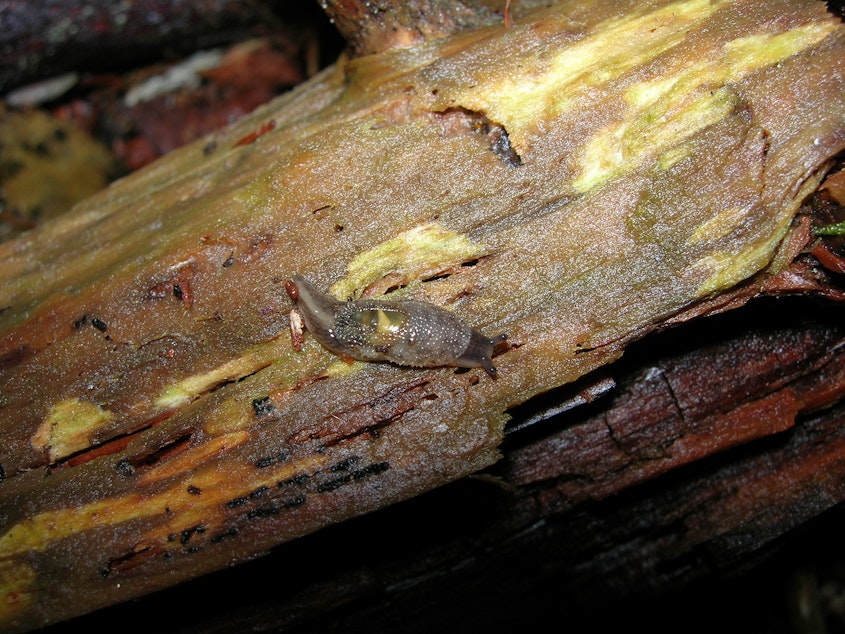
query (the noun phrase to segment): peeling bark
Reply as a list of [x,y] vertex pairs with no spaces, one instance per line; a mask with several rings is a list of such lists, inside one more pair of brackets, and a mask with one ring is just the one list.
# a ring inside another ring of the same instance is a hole
[[401,2],[394,0],[385,0],[378,2],[362,2],[358,0],[324,0],[321,4],[348,44],[355,55],[366,55],[382,52],[395,47],[404,47],[430,40],[452,35],[458,32],[490,25],[499,19],[483,5],[461,0],[415,0],[411,2]]

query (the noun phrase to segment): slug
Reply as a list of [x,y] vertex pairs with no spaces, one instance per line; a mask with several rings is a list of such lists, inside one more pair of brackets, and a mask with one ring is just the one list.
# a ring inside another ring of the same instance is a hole
[[452,366],[472,368],[481,367],[492,377],[498,372],[491,361],[496,347],[508,338],[504,333],[490,339],[465,324],[449,312],[431,304],[412,300],[394,301],[367,299],[343,302],[322,293],[301,276],[294,276],[292,280],[285,281],[285,289],[298,308],[307,329],[326,348],[336,354],[366,361],[389,361],[400,365],[421,367]]

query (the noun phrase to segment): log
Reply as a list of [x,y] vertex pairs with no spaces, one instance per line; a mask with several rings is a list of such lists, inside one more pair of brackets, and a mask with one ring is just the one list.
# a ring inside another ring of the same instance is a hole
[[0,95],[29,83],[68,73],[99,72],[115,72],[134,64],[149,63],[227,44],[242,39],[245,33],[258,33],[269,28],[292,32],[301,27],[302,14],[318,13],[315,6],[306,4],[295,11],[279,6],[276,13],[261,3],[250,0],[193,0],[177,3],[151,3],[141,0],[128,0],[122,4],[100,1],[67,0],[59,7],[48,1],[5,2],[0,26]]
[[[834,590],[843,581],[829,565],[841,531],[842,400],[826,408],[844,390],[842,309],[805,298],[759,299],[740,309],[649,336],[630,346],[620,361],[520,407],[509,426],[501,461],[482,474],[277,548],[266,557],[137,601],[71,621],[57,632],[104,628],[117,621],[182,633],[276,629],[285,632],[458,631],[487,628],[496,631],[554,623],[560,626],[601,629],[647,625],[659,631],[676,631],[678,620],[696,614],[692,632],[707,632],[720,625],[729,631],[783,631],[801,606],[799,625],[819,618],[839,622]],[[672,452],[681,453],[683,443],[667,441],[683,411],[691,438],[705,439],[708,427],[726,419],[724,392],[700,380],[705,374],[721,374],[718,383],[732,385],[734,412],[747,412],[746,429],[760,410],[781,411],[781,423],[798,407],[802,411],[779,431],[657,475],[644,473],[654,459],[665,466]],[[558,404],[611,378],[616,388],[600,393],[589,406],[570,409],[520,429],[517,421],[534,419],[549,404]],[[807,593],[793,588],[802,578],[827,588]],[[646,420],[639,433],[625,434],[623,426]],[[620,467],[617,478],[603,465]],[[747,372],[751,363],[766,376]],[[595,466],[590,458],[614,463]],[[597,448],[615,445],[608,455]],[[161,614],[177,615],[162,622]]]
[[[628,344],[663,324],[730,306],[741,287],[763,289],[806,245],[807,227],[795,215],[845,141],[845,28],[817,2],[692,1],[641,5],[621,1],[597,8],[566,2],[522,16],[513,26],[491,26],[344,61],[238,123],[166,157],[76,207],[72,213],[0,247],[3,268],[0,289],[0,429],[6,441],[0,454],[0,624],[9,631],[23,631],[113,604],[249,559],[278,544],[441,486],[497,462],[509,413],[533,397],[554,391],[617,359]],[[426,300],[451,310],[485,333],[508,332],[510,347],[495,359],[499,376],[447,368],[411,368],[338,360],[307,335],[299,352],[287,336],[289,303],[281,282],[300,273],[341,299],[383,295]],[[694,444],[654,466],[666,470],[783,429],[788,415],[770,426],[733,432],[724,420],[720,442]],[[644,453],[681,441],[624,428]],[[524,468],[512,475],[518,488],[556,476]],[[625,489],[656,472],[634,465],[615,486]],[[614,490],[598,487],[571,505]]]

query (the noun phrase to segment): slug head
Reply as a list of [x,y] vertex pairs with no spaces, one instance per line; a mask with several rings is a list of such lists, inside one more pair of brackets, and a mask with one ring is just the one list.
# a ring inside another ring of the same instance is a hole
[[333,351],[337,351],[337,343],[334,332],[337,307],[343,303],[329,296],[318,291],[306,280],[300,276],[295,276],[290,280],[285,282],[285,289],[288,294],[296,303],[301,313],[307,329],[324,345]]

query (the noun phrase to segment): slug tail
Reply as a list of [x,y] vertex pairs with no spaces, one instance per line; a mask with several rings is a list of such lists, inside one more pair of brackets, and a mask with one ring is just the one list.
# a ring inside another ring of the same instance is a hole
[[466,367],[481,367],[492,377],[497,376],[497,371],[492,362],[492,357],[497,346],[507,340],[507,334],[501,334],[493,338],[488,338],[473,329],[467,348],[461,356],[456,360],[455,365]]

